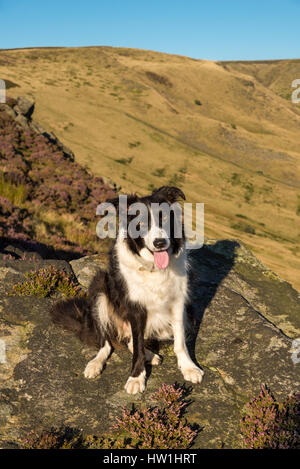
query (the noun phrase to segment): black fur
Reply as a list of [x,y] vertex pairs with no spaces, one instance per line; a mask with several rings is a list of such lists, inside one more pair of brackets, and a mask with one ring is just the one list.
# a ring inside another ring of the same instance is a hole
[[88,345],[100,348],[103,344],[103,339],[91,312],[91,301],[84,298],[76,298],[56,303],[51,309],[50,313],[52,321],[56,324],[59,325],[72,332],[84,343]]
[[[99,271],[93,279],[88,291],[87,299],[75,299],[59,302],[53,306],[50,312],[53,322],[62,326],[66,329],[75,333],[80,340],[87,344],[101,348],[107,340],[113,347],[118,339],[118,332],[112,321],[108,329],[103,330],[98,320],[95,306],[100,294],[105,294],[114,313],[123,323],[131,326],[133,341],[133,355],[131,376],[136,377],[145,369],[145,356],[144,335],[147,318],[147,311],[142,305],[132,302],[129,297],[126,282],[120,271],[119,263],[115,242],[110,253],[108,268],[107,272]],[[153,202],[173,204],[179,197],[186,198],[180,189],[164,186],[147,197],[138,198],[134,195],[128,197],[128,205],[138,201],[149,205]],[[178,252],[184,241],[184,231],[182,238],[174,238],[174,218],[172,214],[171,225],[170,243],[174,254]],[[127,244],[130,250],[137,255],[145,245],[144,239],[141,237],[134,239],[127,237]],[[118,199],[107,200],[118,207]],[[128,222],[133,218],[129,217]]]

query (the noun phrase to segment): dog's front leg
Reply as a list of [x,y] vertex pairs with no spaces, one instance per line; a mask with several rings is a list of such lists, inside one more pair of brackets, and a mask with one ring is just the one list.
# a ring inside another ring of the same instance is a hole
[[132,367],[131,374],[126,383],[125,386],[126,391],[130,394],[135,394],[139,392],[143,392],[145,389],[146,374],[145,365],[145,358],[144,336],[146,324],[146,311],[138,305],[131,305],[130,310],[129,321],[131,325],[132,334],[133,350]]
[[186,345],[185,338],[185,334],[186,312],[183,301],[177,301],[172,308],[172,322],[174,338],[174,351],[177,357],[178,362],[178,366],[181,371],[183,375],[185,380],[190,381],[194,383],[201,383],[204,372],[191,360]]

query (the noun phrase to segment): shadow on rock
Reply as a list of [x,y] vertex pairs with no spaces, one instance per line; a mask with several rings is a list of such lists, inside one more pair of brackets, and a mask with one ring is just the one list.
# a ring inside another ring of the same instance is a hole
[[195,351],[195,344],[201,323],[206,310],[215,296],[219,286],[231,270],[234,264],[236,248],[240,245],[236,241],[226,240],[220,240],[213,244],[206,244],[200,249],[189,251],[188,256],[189,266],[190,264],[189,275],[190,303],[187,306],[188,321],[190,326],[187,339],[189,352],[193,360],[196,362]]
[[81,258],[86,252],[77,252],[71,248],[75,247],[70,242],[70,250],[62,249],[58,249],[40,242],[32,240],[24,240],[8,237],[0,237],[0,259],[49,259],[64,260],[68,262],[75,259]]

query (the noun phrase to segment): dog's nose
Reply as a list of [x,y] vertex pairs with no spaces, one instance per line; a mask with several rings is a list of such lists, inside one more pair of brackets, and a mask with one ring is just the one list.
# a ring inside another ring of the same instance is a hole
[[167,240],[164,238],[156,238],[153,242],[154,247],[158,249],[162,249],[166,247],[167,245]]

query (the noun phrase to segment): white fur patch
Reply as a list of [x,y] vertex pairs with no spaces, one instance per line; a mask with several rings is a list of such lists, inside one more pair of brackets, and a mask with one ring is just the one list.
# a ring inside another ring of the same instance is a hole
[[[147,248],[141,251],[143,256],[138,256],[131,252],[123,238],[118,238],[116,246],[121,273],[126,281],[130,300],[140,303],[147,309],[147,320],[145,334],[145,338],[168,339],[174,336],[174,350],[176,354],[179,366],[185,379],[194,383],[200,383],[204,372],[194,364],[189,355],[185,341],[185,326],[186,316],[184,307],[188,294],[186,253],[184,248],[176,255],[170,255],[170,262],[168,268],[161,270],[156,267],[151,253],[147,254]],[[130,377],[125,386],[127,392],[133,394],[144,391],[145,381],[142,374],[137,378]]]
[[111,317],[110,319],[107,301],[105,294],[100,294],[96,302],[96,316],[102,329],[105,330],[107,329],[110,323]]
[[151,251],[155,251],[154,240],[157,238],[162,238],[166,240],[166,249],[168,249],[170,245],[170,240],[169,240],[167,232],[162,228],[157,225],[156,222],[152,209],[150,209],[151,222],[151,226],[144,238],[145,244]]
[[204,373],[201,369],[195,366],[193,367],[182,370],[184,378],[187,381],[189,381],[195,384],[197,383],[201,383]]
[[156,366],[161,364],[162,360],[161,356],[158,355],[147,349],[146,350],[146,355],[145,360],[146,358],[146,363],[153,365],[151,366]]
[[[167,339],[172,337],[173,329],[172,322],[173,324],[172,306],[178,302],[182,305],[187,295],[187,277],[185,263],[185,254],[184,250],[176,256],[171,255],[169,267],[164,270],[157,269],[154,264],[153,257],[151,253],[151,261],[133,254],[122,239],[118,239],[117,244],[117,250],[120,268],[122,274],[126,281],[130,299],[141,304],[146,307],[148,315],[146,327],[145,338],[154,337],[162,339]],[[183,309],[181,313],[183,316]]]
[[125,385],[125,389],[127,393],[131,394],[135,394],[139,392],[144,392],[145,388],[146,371],[145,370],[137,377],[129,377]]
[[90,361],[87,365],[84,371],[84,377],[90,379],[94,378],[100,374],[107,359],[111,351],[111,347],[108,341],[106,341],[104,347],[101,348],[95,358]]

